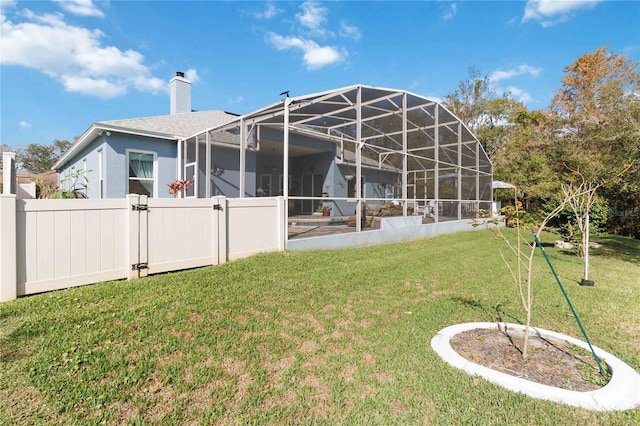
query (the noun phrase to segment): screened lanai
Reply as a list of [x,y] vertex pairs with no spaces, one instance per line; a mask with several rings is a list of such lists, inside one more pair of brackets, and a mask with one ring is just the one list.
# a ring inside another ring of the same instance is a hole
[[241,116],[229,123],[202,132],[179,142],[179,171],[181,177],[195,181],[188,196],[203,197],[222,195],[230,197],[281,196],[285,199],[287,223],[290,227],[309,222],[351,226],[355,232],[375,228],[375,218],[394,216],[420,216],[424,224],[475,218],[480,210],[490,211],[492,199],[492,165],[476,138],[462,122],[438,102],[401,90],[357,85],[298,97],[289,97],[252,113]]

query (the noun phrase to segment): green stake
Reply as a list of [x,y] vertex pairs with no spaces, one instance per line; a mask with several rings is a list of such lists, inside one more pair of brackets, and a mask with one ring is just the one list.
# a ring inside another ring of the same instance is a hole
[[606,375],[603,369],[599,358],[596,354],[574,308],[571,303],[569,298],[545,251],[545,250],[538,238],[537,234],[533,231],[532,231],[535,241],[537,245],[541,250],[544,257],[559,286],[561,291],[564,296],[583,335],[598,366],[601,375]]

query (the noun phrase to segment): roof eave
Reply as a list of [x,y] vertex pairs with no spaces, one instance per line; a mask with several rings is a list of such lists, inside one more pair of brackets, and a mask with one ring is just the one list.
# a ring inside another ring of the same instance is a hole
[[61,157],[52,168],[52,170],[57,170],[65,164],[78,153],[92,142],[99,136],[101,136],[101,132],[115,132],[147,137],[151,137],[159,139],[172,140],[177,140],[181,138],[179,136],[162,133],[133,129],[110,125],[98,122],[95,122],[87,129]]

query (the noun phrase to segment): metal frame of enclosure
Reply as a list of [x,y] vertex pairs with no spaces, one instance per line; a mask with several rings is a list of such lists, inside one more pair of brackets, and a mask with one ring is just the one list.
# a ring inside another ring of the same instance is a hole
[[[272,178],[261,177],[261,171],[277,173],[280,179],[279,188],[267,195],[281,195],[290,207],[288,214],[309,212],[319,205],[332,205],[336,213],[356,215],[356,228],[360,231],[364,205],[393,204],[402,215],[423,215],[425,223],[475,218],[480,210],[490,210],[492,199],[492,165],[478,140],[462,122],[437,101],[404,91],[368,86],[356,85],[339,89],[297,97],[289,97],[224,125],[201,132],[179,142],[179,176],[190,176],[192,171],[200,169],[204,182],[196,182],[188,196],[207,197],[217,195],[213,189],[212,176],[216,174],[216,147],[234,148],[239,154],[238,197],[255,196],[260,184],[269,185]],[[247,156],[255,156],[253,181],[247,182]],[[309,164],[315,157],[323,170]],[[287,176],[289,183],[284,185],[283,176]],[[301,181],[292,185],[292,177]],[[309,191],[309,179],[313,186]]]

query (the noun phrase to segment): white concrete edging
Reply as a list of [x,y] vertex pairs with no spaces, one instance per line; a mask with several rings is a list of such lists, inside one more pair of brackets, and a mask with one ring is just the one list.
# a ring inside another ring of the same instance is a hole
[[[450,345],[450,339],[461,332],[477,329],[488,329],[500,327],[505,327],[524,331],[525,327],[518,324],[485,322],[459,324],[447,327],[439,331],[431,340],[431,345],[435,352],[451,365],[473,375],[477,375],[506,388],[535,398],[557,402],[596,411],[619,411],[632,409],[640,406],[640,375],[635,370],[613,355],[603,350],[593,346],[595,353],[609,365],[612,375],[611,379],[607,385],[597,390],[585,392],[572,391],[542,384],[509,375],[472,362],[459,355]],[[566,335],[534,327],[530,327],[534,334],[565,340],[570,343],[588,350],[588,345],[584,342]]]

